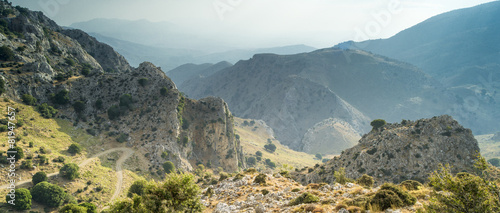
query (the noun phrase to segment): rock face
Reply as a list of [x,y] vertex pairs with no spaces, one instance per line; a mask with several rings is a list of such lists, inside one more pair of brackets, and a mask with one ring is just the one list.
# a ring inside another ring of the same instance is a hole
[[[197,98],[209,95],[222,97],[229,104],[232,111],[239,117],[264,120],[275,132],[278,140],[296,150],[302,150],[310,138],[329,139],[324,134],[310,129],[330,118],[349,123],[353,130],[348,134],[362,134],[369,131],[370,118],[385,118],[390,121],[398,121],[402,118],[420,118],[434,115],[438,112],[444,111],[442,101],[447,99],[440,96],[437,84],[414,66],[362,51],[330,48],[302,54],[290,55],[258,54],[249,60],[239,62],[206,78],[187,80],[179,88],[191,97]],[[319,142],[333,144],[327,149],[323,149],[323,153],[336,153],[343,150],[332,145],[340,143],[333,138],[343,138],[339,134],[329,140]],[[318,132],[319,136],[311,136]],[[355,143],[356,139],[348,142]]]
[[494,135],[491,139],[495,141],[500,141],[500,132],[498,132],[495,134]]
[[330,152],[333,154],[340,154],[342,150],[353,147],[361,137],[353,127],[347,122],[340,119],[335,118],[331,118],[323,121],[315,125],[306,132],[302,141],[303,146],[302,151],[309,153],[325,153],[324,149],[325,150],[330,150],[333,146],[337,152]]
[[[148,62],[143,62],[138,68],[132,69],[125,60],[110,47],[97,41],[82,31],[74,30],[64,31],[41,13],[26,11],[21,12],[5,3],[0,1],[1,6],[10,8],[14,13],[0,19],[10,22],[8,32],[16,32],[6,37],[1,33],[0,47],[5,45],[14,52],[14,62],[5,63],[8,67],[2,69],[0,75],[5,84],[6,92],[1,96],[20,101],[21,95],[28,94],[33,96],[38,100],[37,104],[48,103],[59,110],[58,118],[71,120],[76,128],[81,128],[95,136],[114,137],[123,136],[127,146],[134,147],[140,152],[148,155],[150,171],[162,170],[161,165],[166,161],[172,161],[179,169],[192,170],[192,165],[203,163],[209,168],[221,168],[231,172],[245,166],[239,141],[235,138],[233,126],[233,117],[226,103],[220,98],[208,97],[198,101],[186,98],[178,91],[176,86],[161,69]],[[84,104],[77,113],[74,106],[76,102]],[[113,108],[119,112],[119,116],[112,116]],[[164,152],[168,153],[168,157],[161,157]],[[57,94],[63,94],[67,92],[64,98]]]
[[474,162],[479,151],[478,143],[469,129],[463,127],[449,115],[414,121],[405,121],[401,123],[387,124],[379,129],[375,129],[361,138],[358,145],[344,151],[340,157],[336,157],[308,174],[295,176],[301,183],[322,182],[332,183],[334,179],[333,173],[343,167],[347,177],[357,179],[364,173],[373,176],[377,184],[388,182],[398,183],[405,180],[417,180],[426,183],[429,173],[437,169],[439,164],[448,164],[452,166],[452,172],[472,171]]

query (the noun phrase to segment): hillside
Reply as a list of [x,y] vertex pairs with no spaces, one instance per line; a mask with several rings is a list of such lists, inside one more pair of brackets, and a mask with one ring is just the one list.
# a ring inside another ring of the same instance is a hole
[[341,168],[345,168],[345,173],[348,178],[356,179],[365,174],[375,177],[376,185],[386,182],[399,183],[405,180],[416,180],[423,183],[428,181],[428,175],[433,171],[437,170],[439,164],[450,164],[452,173],[474,171],[474,161],[479,153],[479,146],[470,129],[466,129],[450,116],[445,115],[426,119],[422,119],[415,121],[404,120],[400,123],[387,124],[379,128],[375,128],[369,133],[363,136],[358,145],[344,151],[340,156],[335,158],[307,173],[296,173],[295,179],[304,184],[325,182],[332,184],[335,180],[333,173]]
[[471,127],[476,134],[490,134],[499,131],[498,121],[500,117],[500,84],[498,84],[500,77],[498,70],[500,69],[499,55],[500,49],[500,38],[496,35],[500,34],[500,2],[495,1],[477,6],[449,12],[432,17],[387,39],[372,40],[360,42],[347,42],[336,46],[343,48],[361,49],[410,63],[415,65],[439,81],[450,90],[457,99],[457,103],[452,105],[447,113],[451,114],[466,126]]
[[208,77],[225,68],[232,66],[233,65],[226,61],[224,61],[214,64],[209,63],[201,64],[193,64],[191,63],[182,65],[171,70],[166,73],[177,85],[181,85],[186,81],[192,78],[203,78]]
[[[310,138],[315,138],[314,134],[320,134],[324,144],[336,144],[342,136],[327,137],[322,133],[312,129],[315,125],[328,126],[329,131],[333,128],[338,128],[337,132],[347,132],[350,136],[346,144],[356,143],[358,137],[369,130],[368,125],[372,118],[383,117],[390,121],[396,121],[402,119],[430,116],[448,109],[449,99],[442,91],[439,85],[415,67],[401,62],[358,50],[344,50],[332,48],[319,50],[309,53],[290,55],[258,54],[249,60],[242,61],[207,78],[188,80],[178,87],[193,99],[210,95],[222,97],[230,105],[233,112],[239,117],[264,120],[275,132],[277,140],[295,150],[303,150]],[[322,151],[322,153],[339,153],[342,149],[331,147]],[[317,130],[325,127],[315,126]],[[314,148],[316,144],[309,146]],[[313,152],[317,150],[307,150]]]

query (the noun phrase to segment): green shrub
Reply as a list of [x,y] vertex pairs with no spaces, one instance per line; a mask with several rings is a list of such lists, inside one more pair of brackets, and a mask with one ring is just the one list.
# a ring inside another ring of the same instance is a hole
[[8,193],[5,200],[8,202],[12,200],[13,200],[14,204],[12,207],[17,210],[26,210],[31,209],[31,204],[32,196],[29,190],[24,188],[17,188],[14,193],[15,197],[13,198],[12,199]]
[[62,90],[55,94],[55,95],[53,99],[54,103],[61,105],[65,105],[69,103],[70,102],[69,95],[69,91],[67,90]]
[[48,158],[44,155],[39,155],[39,160],[40,164],[44,164],[48,163]]
[[48,178],[45,172],[41,171],[40,171],[36,173],[35,174],[32,178],[32,182],[34,186],[35,185],[39,183],[44,181],[48,181]]
[[370,176],[366,174],[364,174],[359,178],[357,179],[357,183],[362,186],[367,187],[372,187],[374,183],[374,181],[373,177]]
[[23,103],[25,103],[25,104],[33,106],[36,105],[37,99],[32,96],[28,94],[23,94],[21,98],[22,98]]
[[334,175],[335,179],[336,182],[342,184],[346,184],[348,182],[353,182],[355,181],[351,179],[346,177],[345,170],[346,169],[342,167],[338,169],[340,170],[338,171],[334,171]]
[[298,188],[295,188],[290,191],[292,192],[298,192],[302,191]]
[[119,100],[120,100],[120,104],[119,105],[120,107],[124,107],[128,109],[131,109],[132,107],[133,102],[132,97],[130,94],[125,94],[121,96]]
[[406,191],[395,185],[390,183],[384,183],[380,188],[380,190],[388,190],[394,192],[401,200],[405,206],[408,206],[413,205],[416,203],[417,199]]
[[59,213],[87,213],[87,208],[80,206],[76,204],[67,204],[59,210]]
[[257,175],[254,180],[254,183],[260,184],[264,184],[265,185],[266,183],[267,175],[260,173],[262,174]]
[[[14,151],[18,152],[14,154],[14,156],[16,160],[17,161],[22,160],[20,159],[24,158],[24,152],[22,148],[17,146],[13,147],[15,148],[9,148],[8,151]],[[10,153],[9,155],[11,155]]]
[[149,79],[148,81],[148,78],[142,78],[138,80],[138,83],[143,87],[145,87],[148,83]]
[[60,174],[64,177],[69,180],[73,180],[79,177],[79,166],[73,163],[66,163],[68,164],[64,164],[64,165],[60,170]]
[[120,117],[121,115],[120,107],[116,105],[114,105],[110,107],[107,112],[108,116],[108,117],[110,120],[114,120]]
[[260,151],[258,151],[254,154],[257,156],[262,157],[263,153]]
[[87,209],[86,213],[97,213],[97,209],[96,205],[92,203],[85,202],[78,205],[84,207]]
[[6,91],[5,88],[5,81],[4,80],[0,78],[0,95],[1,95]]
[[122,133],[116,138],[116,140],[117,142],[122,143],[127,141],[129,136],[128,134]]
[[4,132],[8,131],[8,127],[5,125],[0,125],[0,132]]
[[0,60],[5,61],[13,61],[15,56],[14,52],[8,47],[4,45],[5,46],[0,47]]
[[262,189],[261,192],[263,196],[264,194],[264,196],[270,193],[269,190],[265,189]]
[[[495,182],[491,182],[473,174],[463,173],[459,175],[455,176],[452,175],[448,166],[444,167],[441,164],[438,170],[433,172],[429,178],[430,182],[429,183],[434,189],[432,196],[433,198],[426,208],[426,211],[431,213],[444,212],[500,212],[499,188]],[[443,190],[445,192],[436,192],[439,190]]]
[[20,167],[22,168],[20,169],[26,169],[30,170],[33,169],[33,164],[31,159],[26,159],[28,160],[23,161]]
[[102,109],[103,107],[103,101],[100,99],[98,99],[95,103],[95,107],[98,109]]
[[233,181],[235,181],[243,179],[244,175],[240,173],[238,173],[238,175],[237,173],[233,179]]
[[161,156],[163,159],[167,159],[169,154],[167,153],[169,152],[166,151],[162,152]]
[[80,154],[82,150],[82,147],[78,144],[71,144],[68,149],[68,152],[71,154]]
[[174,162],[169,161],[165,161],[167,162],[163,163],[163,167],[166,173],[169,174],[175,172],[176,168],[174,164],[172,163]]
[[247,164],[250,166],[252,166],[256,164],[256,158],[254,157],[248,157],[247,160]]
[[272,153],[274,153],[276,150],[276,145],[272,143],[264,145],[264,148],[268,151]]
[[385,125],[386,123],[386,121],[382,119],[377,119],[373,120],[370,124],[373,128],[373,129],[377,129]]
[[406,180],[400,183],[401,188],[402,187],[409,191],[419,190],[422,186],[423,187],[422,183],[419,182],[414,180]]
[[396,193],[390,190],[378,190],[374,197],[367,203],[376,209],[385,210],[389,208],[395,208],[404,207],[403,202],[398,196]]
[[76,101],[73,105],[73,107],[76,113],[80,113],[84,111],[86,107],[85,103],[82,101]]
[[49,207],[57,207],[63,204],[64,200],[65,199],[67,195],[62,188],[58,186],[44,181],[45,182],[41,182],[36,185],[31,189],[31,193],[33,197],[33,201],[34,200]]
[[266,165],[270,167],[271,168],[275,168],[276,166],[275,162],[273,162],[269,159],[266,159],[265,161]]
[[53,107],[48,105],[47,103],[43,103],[37,107],[38,112],[45,118],[51,118],[55,116],[58,112],[59,111],[53,108]]
[[132,198],[134,194],[137,194],[139,196],[145,195],[144,194],[148,185],[148,182],[145,180],[137,180],[131,185],[128,191],[127,196],[128,197]]
[[219,181],[222,181],[228,178],[230,176],[228,174],[224,172],[220,172],[219,175],[220,176]]
[[168,89],[165,87],[164,87],[160,89],[160,94],[163,96],[167,96],[168,92]]
[[319,202],[319,198],[316,196],[307,192],[305,192],[298,197],[290,201],[290,205],[297,205],[305,203],[312,203]]

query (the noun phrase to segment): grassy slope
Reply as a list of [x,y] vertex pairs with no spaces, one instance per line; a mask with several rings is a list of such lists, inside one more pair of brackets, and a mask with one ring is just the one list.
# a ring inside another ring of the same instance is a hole
[[[312,166],[322,161],[315,159],[314,155],[309,154],[292,150],[280,144],[280,142],[266,132],[265,127],[256,122],[254,126],[244,126],[242,122],[246,121],[250,122],[252,120],[250,119],[235,118],[235,133],[239,135],[245,156],[249,157],[251,156],[255,157],[255,152],[260,151],[263,153],[262,160],[269,159],[272,161],[277,163],[277,169],[284,164],[286,164],[295,168],[301,168],[307,166]],[[266,145],[269,138],[271,138],[273,142],[277,147],[276,153],[271,153],[265,150],[263,145]],[[263,162],[259,162],[256,167],[259,168],[264,168]]]
[[[0,105],[3,114],[0,118],[5,118],[7,114],[7,107],[10,106],[20,110],[16,117],[16,122],[20,120],[24,121],[24,125],[15,129],[16,135],[21,135],[21,140],[16,144],[24,149],[25,156],[33,155],[33,162],[36,166],[38,162],[38,153],[41,146],[51,151],[47,155],[50,164],[37,166],[36,169],[29,170],[25,169],[19,169],[21,162],[16,163],[16,174],[18,177],[15,181],[26,180],[31,180],[32,175],[39,171],[43,171],[47,173],[58,172],[63,163],[57,163],[52,161],[55,157],[63,156],[66,162],[76,163],[77,164],[95,154],[111,147],[116,147],[121,145],[108,138],[104,137],[94,137],[88,134],[82,129],[75,128],[72,123],[66,120],[58,119],[46,119],[42,117],[35,111],[34,107],[9,101],[7,102],[2,99]],[[107,203],[115,190],[116,178],[113,162],[107,162],[112,158],[117,159],[121,152],[113,152],[96,159],[84,167],[80,169],[81,177],[73,181],[68,181],[56,176],[49,178],[49,182],[56,184],[64,188],[66,191],[74,196],[76,200],[84,202],[91,202],[102,207]],[[130,168],[125,165],[124,176],[124,183],[120,197],[124,197],[127,190],[133,181],[140,177],[127,169]],[[81,154],[73,156],[65,150],[73,143],[78,143],[86,149]],[[0,133],[0,150],[7,151],[7,131]],[[2,204],[0,211],[5,210],[8,208],[3,195],[7,194],[7,190],[0,190]],[[7,183],[7,171],[0,169],[0,180],[2,185]],[[44,212],[44,206],[33,202],[32,211]],[[33,185],[30,183],[16,188],[29,188]],[[33,142],[33,147],[29,148],[29,142]],[[58,209],[49,209],[55,211]],[[6,167],[9,165],[1,165]],[[81,192],[77,192],[80,188]],[[102,187],[102,190],[97,189]]]

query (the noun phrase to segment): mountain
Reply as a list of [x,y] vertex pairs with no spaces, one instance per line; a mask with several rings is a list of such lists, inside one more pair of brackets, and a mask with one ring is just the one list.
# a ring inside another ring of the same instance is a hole
[[405,120],[400,123],[387,124],[363,136],[358,145],[346,150],[339,156],[329,161],[322,166],[307,174],[301,173],[296,173],[296,180],[303,184],[324,182],[333,184],[334,180],[333,172],[345,167],[346,177],[356,179],[365,174],[375,177],[377,185],[387,182],[398,183],[405,180],[416,180],[423,183],[427,182],[429,174],[438,169],[438,164],[450,165],[453,173],[474,171],[474,161],[479,151],[479,146],[470,129],[466,129],[450,116],[445,115],[422,120],[410,121]]
[[450,108],[448,112],[466,125],[472,128],[477,133],[487,134],[499,131],[500,127],[497,122],[500,118],[500,63],[500,18],[500,2],[496,1],[469,8],[460,9],[434,16],[387,39],[372,40],[360,42],[345,42],[336,46],[342,48],[361,49],[410,63],[415,65],[439,81],[456,96],[458,103]]
[[[226,100],[233,111],[238,117],[261,119],[274,129],[278,140],[296,150],[304,150],[304,146],[310,142],[303,141],[307,132],[307,138],[312,138],[315,133],[324,127],[315,127],[316,131],[311,128],[318,124],[331,128],[342,128],[341,132],[350,131],[352,136],[347,144],[351,145],[357,141],[356,134],[360,135],[366,132],[371,118],[383,118],[392,121],[423,116],[431,116],[440,111],[444,111],[443,101],[448,99],[440,94],[441,89],[439,85],[415,67],[398,61],[361,51],[331,48],[301,54],[289,55],[259,54],[248,60],[242,61],[207,78],[188,80],[178,87],[191,97],[219,96]],[[337,137],[319,137],[329,142],[317,141],[316,143],[332,144],[338,142]],[[340,149],[330,146],[328,150],[324,149],[321,153],[339,153]],[[307,147],[315,147],[310,143]]]
[[[222,168],[227,171],[235,171],[245,166],[239,141],[235,138],[232,115],[223,99],[211,97],[195,100],[184,97],[178,90],[173,81],[159,68],[148,62],[141,63],[138,68],[132,68],[124,58],[109,46],[98,41],[81,30],[63,29],[40,12],[33,12],[21,7],[13,7],[4,2],[0,2],[2,7],[0,43],[2,54],[0,60],[2,64],[1,73],[2,97],[32,105],[47,119],[62,119],[98,138],[111,137],[135,151],[148,156],[148,161],[144,163],[152,174],[164,175],[162,164],[170,160],[179,169],[189,171],[202,162],[210,168]],[[53,150],[60,153],[66,150]],[[24,148],[30,148],[20,144]]]
[[69,27],[83,30],[96,38],[100,41],[108,44],[127,58],[133,66],[137,66],[143,61],[150,61],[160,66],[165,70],[170,70],[187,63],[201,64],[206,63],[217,63],[221,61],[227,61],[235,64],[238,60],[251,58],[254,54],[261,53],[292,54],[314,51],[316,48],[303,45],[295,45],[267,48],[253,48],[245,49],[229,46],[220,37],[209,38],[191,30],[166,22],[150,22],[146,20],[137,20],[133,21],[117,19],[95,19],[85,22],[74,23]]
[[216,64],[207,63],[203,64],[196,65],[191,63],[182,65],[174,69],[167,72],[171,79],[178,85],[180,85],[186,81],[192,78],[201,78],[208,77],[219,71],[228,67],[232,66],[232,64],[225,61],[223,61]]

